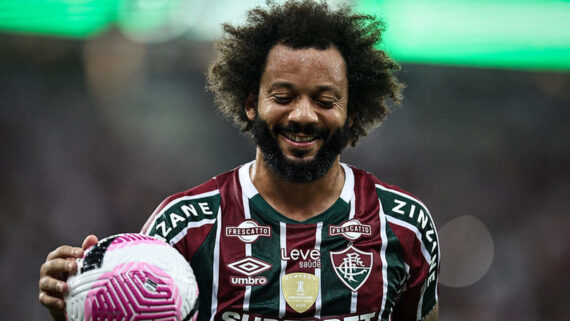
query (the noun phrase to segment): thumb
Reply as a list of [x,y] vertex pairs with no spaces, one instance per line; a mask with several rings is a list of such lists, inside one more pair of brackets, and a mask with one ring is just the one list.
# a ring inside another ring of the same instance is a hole
[[94,245],[98,242],[98,238],[94,235],[88,235],[84,240],[82,244],[83,251]]

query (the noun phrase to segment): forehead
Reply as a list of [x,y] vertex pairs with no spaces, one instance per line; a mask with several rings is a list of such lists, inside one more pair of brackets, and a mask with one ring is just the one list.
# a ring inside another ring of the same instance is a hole
[[267,58],[266,64],[262,78],[262,82],[271,81],[278,79],[305,81],[324,83],[328,82],[340,86],[346,82],[346,68],[344,59],[338,50],[332,46],[324,50],[313,48],[296,49],[282,45],[276,45],[270,51]]

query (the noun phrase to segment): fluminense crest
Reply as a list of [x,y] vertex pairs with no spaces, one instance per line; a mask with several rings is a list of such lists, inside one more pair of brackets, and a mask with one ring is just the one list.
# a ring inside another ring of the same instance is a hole
[[369,277],[373,261],[373,256],[371,252],[365,252],[355,248],[352,244],[344,250],[336,252],[332,251],[330,252],[331,262],[334,268],[335,273],[344,284],[350,289],[355,292],[364,284]]

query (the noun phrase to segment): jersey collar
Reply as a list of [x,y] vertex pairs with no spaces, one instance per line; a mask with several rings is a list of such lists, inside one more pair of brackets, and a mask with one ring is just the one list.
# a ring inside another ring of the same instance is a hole
[[[251,166],[256,162],[252,161],[247,163],[240,167],[238,172],[240,184],[243,192],[248,199],[252,198],[259,193],[253,183],[249,174]],[[344,185],[341,192],[340,197],[344,202],[348,204],[352,200],[354,196],[354,175],[352,169],[347,165],[341,162],[340,164],[344,171],[345,175],[345,180]]]

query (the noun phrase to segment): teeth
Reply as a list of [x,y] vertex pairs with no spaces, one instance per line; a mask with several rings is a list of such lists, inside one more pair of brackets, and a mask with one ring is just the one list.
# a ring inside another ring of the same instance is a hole
[[313,140],[317,137],[313,136],[297,136],[292,134],[286,133],[283,134],[289,139],[296,142],[308,142]]

